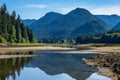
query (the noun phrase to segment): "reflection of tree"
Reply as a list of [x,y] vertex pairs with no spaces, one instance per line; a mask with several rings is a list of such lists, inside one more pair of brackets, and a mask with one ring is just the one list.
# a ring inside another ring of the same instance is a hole
[[[30,52],[27,51],[25,52],[10,52],[3,54],[6,55],[31,55],[35,53],[32,51],[28,51]],[[0,55],[4,55],[2,54],[0,54]]]
[[[14,80],[15,80],[16,76],[15,72],[16,73],[17,73],[19,77],[20,73],[20,72],[23,68],[32,58],[30,57],[24,58],[18,57],[20,58],[14,58],[4,59],[0,59],[0,80],[4,80],[10,76],[11,75],[13,79]],[[32,52],[26,52],[26,54],[30,54],[28,53],[32,54]],[[22,54],[20,52],[17,54]],[[25,55],[25,52],[24,53]],[[12,52],[12,54],[13,54],[13,53]],[[14,54],[15,54],[15,53],[14,52]]]

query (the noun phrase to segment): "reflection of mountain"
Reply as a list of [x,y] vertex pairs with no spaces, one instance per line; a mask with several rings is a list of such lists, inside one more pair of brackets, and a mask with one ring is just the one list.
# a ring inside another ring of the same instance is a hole
[[[5,80],[10,76],[12,76],[13,80],[15,80],[16,76],[15,72],[16,74],[16,71],[19,76],[20,74],[20,72],[23,67],[31,60],[30,56],[29,58],[14,58],[4,59],[0,59],[0,80]],[[28,55],[28,52],[27,53]],[[20,53],[19,52],[19,54],[20,54]],[[24,54],[25,54],[25,53],[24,52]]]
[[[37,68],[23,67],[25,68],[21,71],[21,75],[19,77],[17,74],[16,79],[17,80],[77,80],[73,78],[67,74],[63,73],[64,74],[52,75],[46,74],[45,72],[38,68]],[[10,77],[8,80],[12,80]]]
[[68,55],[64,54],[51,54],[53,53],[49,54],[45,53],[44,54],[40,54],[41,56],[36,57],[32,59],[29,65],[29,66],[38,67],[42,70],[46,72],[47,74],[52,75],[56,75],[62,73],[66,73],[74,78],[76,78],[78,80],[84,80],[91,75],[92,72],[89,71],[94,71],[98,69],[91,67],[90,67],[87,65],[83,63],[82,58],[89,57],[87,56],[91,56],[94,54],[66,54]]

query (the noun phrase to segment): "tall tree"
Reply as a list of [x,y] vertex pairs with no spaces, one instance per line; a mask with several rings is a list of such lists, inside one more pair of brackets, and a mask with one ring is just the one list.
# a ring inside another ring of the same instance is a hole
[[20,15],[17,16],[17,19],[16,17],[16,13],[14,10],[11,15],[7,12],[7,8],[5,4],[4,3],[2,7],[1,5],[0,12],[0,43],[4,43],[8,42],[9,43],[19,43],[28,42],[26,43],[31,42],[35,42],[36,40],[36,39],[34,35],[30,29],[24,25],[21,21]]

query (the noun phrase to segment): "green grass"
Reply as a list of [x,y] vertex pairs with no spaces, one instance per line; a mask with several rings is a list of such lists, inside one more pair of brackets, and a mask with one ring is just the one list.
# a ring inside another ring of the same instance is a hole
[[40,43],[11,43],[3,44],[5,43],[0,43],[0,46],[6,46],[19,47],[25,47],[38,46],[46,46],[46,44]]

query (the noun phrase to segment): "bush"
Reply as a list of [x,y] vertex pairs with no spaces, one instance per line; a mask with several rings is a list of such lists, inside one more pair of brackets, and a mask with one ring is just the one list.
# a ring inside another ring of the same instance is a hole
[[0,43],[7,43],[7,40],[5,38],[1,37],[0,38]]

